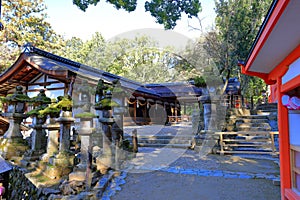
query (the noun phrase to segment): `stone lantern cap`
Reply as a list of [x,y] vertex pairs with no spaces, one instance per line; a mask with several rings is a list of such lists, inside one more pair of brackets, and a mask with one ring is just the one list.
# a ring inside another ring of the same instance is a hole
[[107,91],[105,97],[99,102],[94,105],[95,109],[104,110],[109,110],[113,108],[111,107],[116,107],[120,105],[116,102],[117,101],[112,100],[112,95],[110,91]]
[[30,99],[27,95],[23,94],[23,90],[22,86],[17,86],[15,92],[12,94],[7,95],[4,99],[4,101],[9,102],[26,102],[30,100]]
[[34,97],[29,100],[29,103],[33,104],[36,107],[32,110],[28,111],[30,112],[25,113],[30,116],[37,116],[41,118],[43,118],[46,116],[41,113],[42,110],[46,109],[51,102],[51,100],[50,98],[46,96],[45,91],[44,89],[41,89],[39,94],[38,95]]
[[30,99],[30,102],[39,104],[40,105],[49,104],[51,103],[51,99],[50,98],[46,96],[45,91],[44,89],[41,89],[39,94],[37,96]]

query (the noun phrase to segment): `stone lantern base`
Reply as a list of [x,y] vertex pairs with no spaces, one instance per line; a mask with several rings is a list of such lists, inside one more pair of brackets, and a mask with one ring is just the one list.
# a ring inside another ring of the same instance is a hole
[[4,138],[0,139],[0,153],[3,158],[7,160],[12,160],[12,159],[16,160],[16,156],[20,158],[18,159],[19,161],[24,154],[29,148],[26,141],[22,138],[16,137],[14,138]]
[[109,169],[110,168],[111,168],[113,162],[112,161],[112,155],[104,154],[102,155],[101,156],[96,158],[96,164],[97,170],[99,170],[101,174],[107,174],[107,173]]
[[51,158],[49,159],[49,163],[46,168],[45,174],[49,177],[53,179],[57,179],[67,175],[72,172],[74,164],[74,155],[64,154],[61,153],[56,156],[57,157]]

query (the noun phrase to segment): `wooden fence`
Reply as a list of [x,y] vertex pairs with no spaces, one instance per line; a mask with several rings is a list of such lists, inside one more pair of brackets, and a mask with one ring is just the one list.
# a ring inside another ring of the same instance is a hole
[[278,132],[266,131],[258,131],[254,132],[244,131],[240,131],[238,132],[216,132],[215,134],[219,135],[219,142],[220,148],[219,152],[222,156],[223,155],[227,153],[231,153],[254,154],[270,154],[274,156],[278,155],[278,151],[275,144],[275,135],[278,135]]

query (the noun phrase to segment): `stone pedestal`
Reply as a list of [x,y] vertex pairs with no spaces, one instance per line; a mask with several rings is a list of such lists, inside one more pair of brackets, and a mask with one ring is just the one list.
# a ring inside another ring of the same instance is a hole
[[102,174],[106,174],[108,169],[111,167],[112,167],[112,157],[113,153],[111,147],[111,142],[110,140],[105,133],[105,129],[102,133],[103,143],[103,151],[101,155],[96,158],[96,162],[97,168]]
[[55,169],[57,174],[56,173],[56,177],[60,177],[68,174],[72,171],[74,164],[74,156],[70,151],[70,138],[71,124],[76,120],[72,117],[72,113],[70,112],[65,113],[63,112],[60,117],[56,120],[60,125],[60,137],[59,148],[59,152],[50,162]]
[[9,122],[9,127],[7,131],[5,133],[3,137],[3,138],[8,139],[19,138],[23,138],[23,136],[21,132],[20,125],[24,118],[26,118],[26,115],[22,113],[4,113],[3,116],[7,118],[8,118]]
[[102,174],[106,174],[108,169],[113,166],[112,165],[113,161],[112,160],[113,153],[111,148],[112,142],[112,124],[114,123],[114,119],[112,117],[112,110],[102,110],[102,117],[98,119],[101,124],[102,132],[101,130],[102,135],[102,139],[103,143],[102,146],[103,148],[102,155],[101,155],[96,158],[96,162],[97,168]]
[[71,118],[72,114],[71,112],[65,115],[67,115],[66,117],[64,114],[56,120],[60,125],[60,137],[59,150],[59,154],[66,152],[69,152],[70,148],[70,138],[71,124],[74,123],[75,120],[72,116]]
[[59,153],[59,154],[54,157],[56,158],[51,159],[50,164],[47,169],[48,171],[52,171],[53,172],[50,177],[51,178],[59,178],[63,176],[67,175],[72,172],[74,164],[74,155],[73,155],[69,153]]
[[42,154],[46,152],[46,148],[47,142],[46,133],[42,126],[46,120],[43,118],[34,117],[32,126],[33,130],[31,134],[31,149],[27,152],[24,155],[24,156],[23,160],[30,161],[38,160]]
[[0,142],[1,142],[0,147],[1,154],[4,159],[8,159],[8,160],[15,156],[19,157],[23,155],[29,147],[28,148],[27,142],[23,139],[23,135],[21,134],[20,125],[22,121],[22,120],[27,116],[21,113],[6,113],[3,115],[9,119],[9,127],[5,134],[4,134],[3,138]]
[[192,131],[193,135],[198,135],[202,129],[203,128],[200,122],[201,121],[200,116],[200,111],[198,110],[194,110],[192,114]]
[[219,95],[212,96],[206,95],[204,96],[199,97],[199,101],[203,104],[204,112],[204,130],[218,130],[218,126],[217,109],[217,105],[219,101],[220,103],[220,99]]
[[90,175],[91,171],[90,171],[92,163],[92,144],[91,140],[92,128],[91,129],[92,123],[92,119],[81,119],[80,122],[80,127],[78,131],[81,143],[80,150],[80,163],[74,168],[74,172],[72,172],[69,176],[69,180],[72,181],[72,180],[81,181],[87,180]]
[[46,150],[46,133],[42,126],[45,122],[45,118],[41,118],[35,117],[37,119],[33,120],[36,122],[32,125],[33,130],[34,129],[31,135],[32,139],[31,150],[37,152],[43,152],[43,154]]
[[45,162],[49,162],[49,158],[54,156],[54,155],[58,153],[58,141],[60,125],[53,120],[55,119],[50,119],[50,123],[48,124],[43,125],[42,128],[48,130],[48,138],[47,142],[46,153],[42,156],[42,160]]

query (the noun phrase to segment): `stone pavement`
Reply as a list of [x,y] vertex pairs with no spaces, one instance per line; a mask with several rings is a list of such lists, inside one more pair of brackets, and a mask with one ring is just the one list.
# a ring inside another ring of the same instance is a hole
[[224,156],[216,155],[201,155],[195,151],[190,150],[163,148],[162,149],[150,148],[140,148],[135,158],[124,163],[122,168],[123,172],[121,176],[113,180],[104,195],[102,199],[146,199],[173,199],[246,199],[280,199],[280,187],[272,183],[278,183],[279,175],[278,158],[274,158],[268,155],[264,156],[228,155]]

